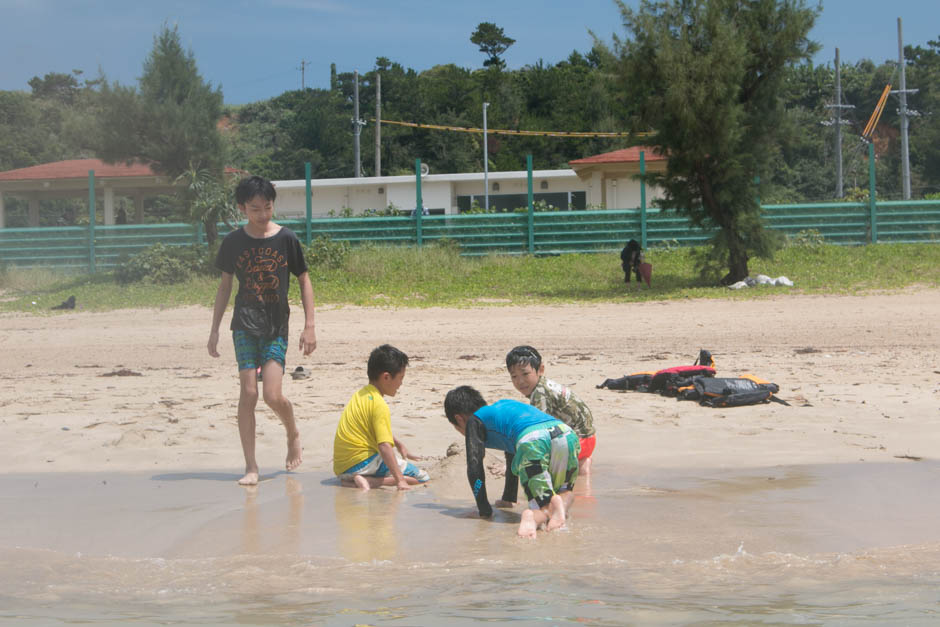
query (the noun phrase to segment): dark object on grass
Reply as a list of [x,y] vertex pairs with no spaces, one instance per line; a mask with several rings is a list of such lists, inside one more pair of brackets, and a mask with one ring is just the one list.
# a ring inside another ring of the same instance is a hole
[[56,306],[52,307],[53,310],[57,310],[74,309],[75,307],[75,296],[73,295],[68,297],[65,301]]
[[643,261],[642,249],[636,240],[630,239],[620,253],[621,264],[625,277],[625,283],[631,283],[631,273],[635,275],[638,283],[643,279],[640,270],[640,265]]

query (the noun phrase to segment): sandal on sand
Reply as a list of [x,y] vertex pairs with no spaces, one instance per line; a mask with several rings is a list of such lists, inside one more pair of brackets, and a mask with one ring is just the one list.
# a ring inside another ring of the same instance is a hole
[[296,380],[309,378],[311,374],[309,370],[306,369],[302,366],[297,366],[291,373],[292,378]]

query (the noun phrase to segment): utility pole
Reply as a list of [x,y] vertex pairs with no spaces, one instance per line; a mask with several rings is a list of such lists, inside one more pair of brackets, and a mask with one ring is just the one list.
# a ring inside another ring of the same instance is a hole
[[898,60],[900,72],[900,89],[890,92],[899,94],[900,108],[899,108],[901,139],[903,200],[909,200],[911,196],[908,127],[907,93],[917,93],[917,89],[908,90],[906,86],[905,63],[903,53],[902,21],[900,16],[897,20],[898,36]]
[[361,128],[365,125],[365,121],[361,120],[359,114],[359,94],[358,71],[354,71],[354,115],[352,122],[354,129],[354,146],[355,178],[361,177],[360,142]]
[[376,111],[375,134],[375,177],[381,176],[381,78],[379,72],[376,70]]
[[302,90],[306,89],[305,88],[305,66],[310,62],[306,62],[308,61],[302,59],[300,68],[301,72],[302,82]]
[[483,131],[484,165],[485,209],[488,213],[489,207],[489,197],[488,174],[488,151],[487,128],[487,109],[490,103],[484,101],[483,106]]
[[835,48],[835,103],[827,106],[835,110],[835,119],[833,122],[835,126],[835,145],[836,167],[836,198],[843,198],[844,194],[843,189],[843,177],[842,138],[841,127],[843,123],[842,116],[842,109],[854,108],[854,105],[843,105],[841,101],[842,99],[841,84],[841,69],[839,49]]

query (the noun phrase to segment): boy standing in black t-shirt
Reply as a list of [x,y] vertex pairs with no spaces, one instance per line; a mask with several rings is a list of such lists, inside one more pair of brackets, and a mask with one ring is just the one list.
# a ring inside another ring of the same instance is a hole
[[288,446],[286,465],[288,472],[298,468],[302,461],[302,448],[291,402],[283,395],[282,388],[288,333],[289,306],[287,298],[290,274],[297,275],[305,317],[299,348],[308,356],[316,347],[314,324],[314,296],[300,242],[294,233],[272,221],[276,191],[268,180],[255,176],[241,180],[236,189],[236,204],[248,221],[244,226],[228,234],[222,241],[215,263],[222,275],[215,301],[210,334],[207,346],[210,356],[218,357],[219,327],[229,301],[234,277],[239,281],[231,325],[239,371],[240,395],[238,406],[238,425],[246,465],[245,474],[238,482],[243,485],[258,484],[259,470],[255,455],[255,408],[259,397],[256,371],[260,368],[264,401],[281,420],[287,431]]

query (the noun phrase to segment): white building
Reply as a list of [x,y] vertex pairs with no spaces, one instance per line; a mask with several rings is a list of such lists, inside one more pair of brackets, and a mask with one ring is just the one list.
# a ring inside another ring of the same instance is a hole
[[[667,162],[650,148],[635,147],[571,161],[572,170],[533,170],[533,199],[561,209],[639,208],[641,200],[640,182],[636,177],[640,171],[640,152],[643,151],[647,172],[662,172]],[[416,177],[412,175],[311,180],[311,205],[313,218],[340,215],[346,208],[356,215],[368,210],[381,210],[391,207],[404,211],[412,211],[416,205]],[[476,205],[483,207],[486,203],[483,173],[429,174],[421,177],[422,206],[436,214],[457,214]],[[501,209],[513,209],[527,206],[528,180],[526,171],[490,172],[487,177],[489,188],[489,207]],[[276,205],[277,215],[287,218],[303,218],[306,214],[306,180],[273,181],[278,193]],[[657,190],[647,187],[647,203],[659,195]]]
[[[96,191],[103,202],[103,224],[118,223],[119,208],[125,204],[133,209],[126,219],[131,223],[145,222],[144,200],[150,196],[174,193],[179,186],[142,164],[106,164],[95,158],[52,163],[0,173],[0,228],[6,227],[4,197],[28,198],[28,225],[40,226],[41,201],[66,198],[83,205],[88,197],[89,170],[94,170]],[[571,169],[533,171],[533,192],[535,200],[562,209],[621,209],[640,207],[640,151],[644,152],[646,172],[662,172],[667,162],[651,148],[634,147],[571,161]],[[342,215],[345,208],[358,215],[368,209],[383,210],[391,206],[406,212],[416,208],[416,179],[414,175],[311,180],[312,217]],[[486,203],[483,173],[429,174],[421,178],[422,206],[432,213],[455,214]],[[527,206],[527,171],[488,173],[489,207],[509,210]],[[278,194],[276,205],[277,215],[287,218],[303,218],[306,214],[306,180],[274,181]],[[647,203],[659,195],[656,189],[647,187]],[[226,168],[231,175],[242,175],[240,171]]]

